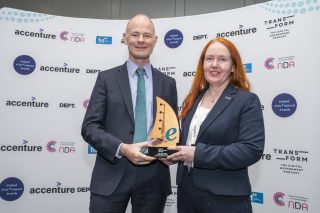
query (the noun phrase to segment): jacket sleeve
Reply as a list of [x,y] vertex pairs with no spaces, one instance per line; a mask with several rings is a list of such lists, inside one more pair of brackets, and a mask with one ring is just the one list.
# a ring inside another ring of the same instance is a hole
[[99,73],[93,90],[91,95],[90,100],[83,122],[81,132],[82,137],[85,141],[96,149],[99,155],[111,162],[115,163],[119,160],[114,156],[119,146],[122,141],[118,138],[111,134],[106,131],[104,127],[105,125],[105,120],[108,116],[106,110],[108,106],[108,93],[102,73]]

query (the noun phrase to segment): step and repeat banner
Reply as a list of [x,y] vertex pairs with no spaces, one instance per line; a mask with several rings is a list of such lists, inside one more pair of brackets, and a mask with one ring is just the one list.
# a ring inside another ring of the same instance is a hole
[[[122,34],[125,29],[127,20],[104,20],[63,17],[18,10],[11,8],[1,8],[0,13],[0,188],[0,213],[75,212],[83,213],[88,212],[89,200],[89,185],[96,154],[95,150],[84,142],[80,134],[81,125],[98,72],[120,65],[128,58],[127,47],[122,41]],[[319,47],[320,29],[320,0],[277,0],[238,9],[202,15],[159,19],[153,19],[159,39],[151,59],[155,68],[176,79],[180,106],[190,88],[193,78],[198,58],[203,47],[210,39],[217,37],[225,37],[234,42],[240,51],[247,74],[252,84],[252,89],[260,98],[265,119],[266,143],[264,154],[259,162],[249,168],[253,191],[251,196],[254,212],[261,213],[280,212],[319,212],[320,206],[319,199],[320,151],[320,114],[318,108],[320,101],[318,93],[320,89]],[[165,213],[176,213],[176,191],[175,177],[176,167],[172,165],[171,170],[173,194],[168,197]],[[130,204],[126,212],[130,212]]]

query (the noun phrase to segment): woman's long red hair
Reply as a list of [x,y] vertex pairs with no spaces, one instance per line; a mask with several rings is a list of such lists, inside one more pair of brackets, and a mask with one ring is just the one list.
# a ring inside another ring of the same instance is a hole
[[225,38],[221,37],[222,38],[217,38],[212,40],[207,43],[203,49],[199,59],[194,79],[190,90],[183,103],[180,118],[182,121],[186,116],[186,115],[190,110],[195,100],[201,91],[203,89],[208,86],[208,82],[206,80],[204,75],[203,64],[206,52],[209,46],[215,42],[219,42],[223,44],[227,47],[230,52],[232,61],[235,69],[233,73],[231,74],[230,79],[230,83],[236,87],[246,91],[250,91],[250,84],[246,76],[245,72],[240,55],[237,49],[233,43]]

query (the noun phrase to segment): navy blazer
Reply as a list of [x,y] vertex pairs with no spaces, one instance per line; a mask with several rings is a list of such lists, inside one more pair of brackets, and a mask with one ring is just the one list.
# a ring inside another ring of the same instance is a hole
[[[263,154],[265,138],[263,116],[259,99],[254,93],[242,91],[231,85],[228,85],[200,127],[196,144],[194,160],[193,176],[195,185],[200,189],[216,195],[237,196],[250,195],[251,189],[247,168],[259,160]],[[197,107],[205,92],[205,90],[200,93],[191,109],[182,122],[181,144],[185,146],[187,138],[190,124]],[[177,183],[179,186],[182,180],[183,166],[183,161],[178,164],[177,179]]]
[[[129,162],[127,158],[116,158],[115,155],[120,143],[132,144],[134,133],[134,117],[131,93],[126,62],[125,64],[99,73],[94,87],[82,126],[81,132],[83,139],[97,150],[96,160],[92,175],[90,187],[91,192],[103,195],[111,195],[115,190],[123,176],[126,168]],[[158,71],[152,67],[153,85],[154,119],[156,111],[156,96],[166,100],[177,113],[177,96],[176,83],[174,79]],[[168,196],[171,192],[170,174],[168,166],[156,161],[158,174],[164,191]]]

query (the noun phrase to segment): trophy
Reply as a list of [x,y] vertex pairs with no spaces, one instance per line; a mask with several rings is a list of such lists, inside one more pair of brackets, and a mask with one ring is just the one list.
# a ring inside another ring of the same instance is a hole
[[168,150],[167,147],[171,146],[175,146],[179,141],[180,130],[179,129],[179,123],[175,112],[167,102],[160,98],[156,97],[157,110],[154,125],[150,135],[150,139],[157,139],[161,141],[161,143],[157,144],[152,147],[148,147],[148,151],[147,155],[158,158],[165,158],[169,155],[177,151],[172,150]]

